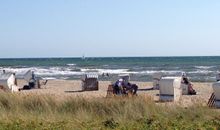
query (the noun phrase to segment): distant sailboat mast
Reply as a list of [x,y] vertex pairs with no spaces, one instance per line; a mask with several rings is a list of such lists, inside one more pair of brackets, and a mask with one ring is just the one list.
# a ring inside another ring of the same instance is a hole
[[81,59],[84,60],[85,60],[85,54],[83,54]]

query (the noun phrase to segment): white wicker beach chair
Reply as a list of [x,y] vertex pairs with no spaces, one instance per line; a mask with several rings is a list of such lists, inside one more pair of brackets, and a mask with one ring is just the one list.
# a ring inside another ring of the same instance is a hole
[[161,79],[163,74],[161,73],[154,73],[153,76],[153,89],[155,89],[159,90],[159,82]]
[[18,88],[16,81],[15,75],[11,73],[4,73],[0,75],[0,83],[1,89],[6,90],[13,91],[17,89],[15,88]]
[[214,107],[220,108],[220,81],[218,82],[213,83],[212,88],[213,86],[213,93],[215,98],[214,99],[214,104],[213,102]]
[[160,101],[179,101],[180,98],[182,94],[181,81],[181,77],[163,77],[160,81],[159,83],[160,87],[159,91],[160,93]]

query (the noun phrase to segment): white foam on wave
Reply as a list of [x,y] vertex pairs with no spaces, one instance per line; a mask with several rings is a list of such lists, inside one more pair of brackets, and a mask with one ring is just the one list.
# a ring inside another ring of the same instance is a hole
[[149,71],[144,71],[138,72],[141,74],[153,74],[159,72],[157,71],[151,70]]
[[129,71],[129,69],[90,69],[84,68],[79,70],[81,71],[72,71],[71,68],[66,67],[51,67],[47,68],[37,67],[32,67],[28,68],[1,68],[9,72],[14,72],[20,74],[18,73],[23,73],[29,70],[36,72],[34,73],[40,76],[49,77],[63,76],[65,77],[66,76],[79,75],[77,76],[89,73],[95,73],[100,75],[104,73],[113,74],[149,74],[147,75],[157,73],[159,72],[167,74],[178,74],[182,73],[182,71],[170,70],[155,70],[137,71]]
[[10,72],[18,74],[21,74],[28,71],[29,70],[30,70],[34,71],[36,75],[43,76],[49,76],[64,75],[81,75],[84,73],[80,72],[70,71],[70,69],[68,68],[52,67],[47,69],[45,68],[35,67],[31,67],[29,68],[4,68],[0,69],[1,70],[5,70],[6,72]]
[[42,69],[38,69],[34,72],[38,75],[47,76],[65,75],[82,75],[82,72],[69,71],[68,69],[64,70],[66,69],[57,68],[53,68],[45,69],[40,68]]
[[[166,75],[181,75],[183,71],[181,70],[153,70],[135,71],[129,71],[129,69],[91,69],[83,68],[78,71],[74,71],[70,68],[72,67],[50,67],[46,68],[42,67],[38,67],[20,68],[10,68],[12,67],[4,68],[5,67],[1,68],[0,69],[1,72],[3,69],[7,71],[5,72],[13,72],[17,74],[20,74],[25,72],[29,70],[31,70],[35,72],[35,74],[41,77],[44,77],[44,79],[67,79],[71,77],[69,76],[80,76],[82,75],[91,73],[101,75],[104,73],[112,74],[114,75],[121,74],[125,74],[144,75],[152,75],[159,72],[163,73]],[[198,70],[187,72],[185,73],[194,74],[198,74],[196,75],[202,74],[206,74],[215,73],[217,72],[207,70],[203,70],[199,69]]]
[[6,72],[17,73],[21,74],[27,72],[29,70],[33,70],[33,68],[12,68],[8,67],[6,68],[0,68],[0,72],[1,71],[5,70]]
[[191,74],[207,74],[214,73],[214,71],[204,70],[198,70],[189,72],[187,73]]
[[214,66],[195,66],[195,68],[200,69],[210,69],[216,67]]
[[158,73],[171,74],[175,74],[180,75],[184,72],[183,71],[169,70],[152,70],[148,71],[143,71],[138,73],[145,74],[153,74]]
[[129,71],[129,69],[81,69],[82,72],[95,72],[99,74],[107,73],[112,74],[152,74],[160,72],[166,74],[175,74],[180,75],[184,72],[183,71],[171,70],[154,70],[138,71]]
[[70,63],[71,64],[67,64],[67,66],[76,66],[76,64]]
[[128,70],[129,69],[81,69],[81,72],[95,72],[99,74],[107,73],[112,74],[116,74],[129,73]]
[[45,77],[42,79],[49,80],[54,80],[58,78],[53,77]]

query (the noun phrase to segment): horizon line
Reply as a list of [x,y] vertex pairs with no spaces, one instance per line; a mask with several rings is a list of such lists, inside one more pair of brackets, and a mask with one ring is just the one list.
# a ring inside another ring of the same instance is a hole
[[[89,57],[85,56],[85,58],[155,58],[162,57],[166,58],[173,57],[220,57],[220,55],[205,55],[207,56],[203,55],[205,56],[193,55],[195,56],[93,56]],[[60,56],[55,57],[57,56],[53,56],[51,57],[12,57],[8,58],[4,57],[0,57],[0,59],[47,59],[51,58],[52,60],[52,58],[56,59],[57,57],[57,59],[62,58],[83,58],[78,56],[74,57],[68,56],[64,56],[58,57]]]

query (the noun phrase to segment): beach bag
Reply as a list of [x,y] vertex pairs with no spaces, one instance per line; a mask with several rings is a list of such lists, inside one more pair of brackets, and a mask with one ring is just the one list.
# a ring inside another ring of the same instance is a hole
[[197,92],[193,89],[194,90],[189,91],[189,94],[192,95],[196,95]]
[[30,89],[35,87],[35,83],[33,82],[29,82],[29,87]]
[[29,85],[24,85],[23,88],[23,90],[27,90],[31,89]]
[[138,86],[136,84],[132,84],[133,94],[133,95],[137,94]]

